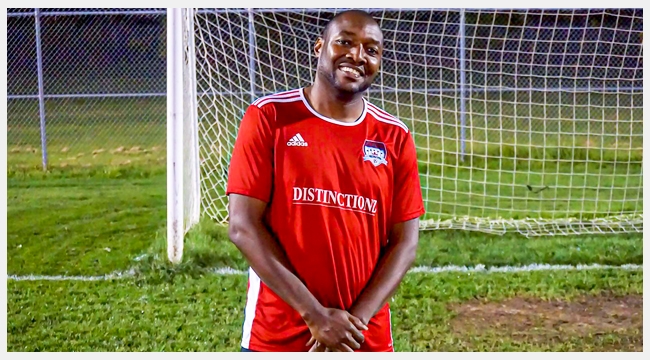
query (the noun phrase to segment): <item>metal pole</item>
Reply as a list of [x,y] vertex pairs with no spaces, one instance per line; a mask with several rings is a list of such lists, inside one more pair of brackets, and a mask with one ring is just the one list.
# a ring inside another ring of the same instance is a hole
[[460,135],[461,139],[460,148],[461,162],[464,162],[466,147],[466,87],[465,50],[466,46],[465,29],[465,9],[461,9],[460,12],[459,46],[460,68],[460,113],[461,133]]
[[44,95],[44,85],[43,74],[42,55],[40,21],[40,9],[36,7],[34,11],[35,19],[36,47],[37,55],[38,92],[41,137],[42,155],[42,160],[43,170],[47,170],[47,146],[46,135],[45,118]]
[[189,126],[184,127],[184,131],[189,132],[184,137],[184,146],[189,146],[192,153],[189,159],[183,159],[189,163],[185,166],[189,174],[183,181],[189,182],[189,186],[184,185],[184,189],[190,189],[189,193],[183,196],[190,199],[191,208],[189,210],[189,216],[186,217],[188,222],[185,226],[184,230],[189,228],[200,221],[200,206],[201,202],[200,183],[200,170],[198,117],[196,71],[195,38],[194,15],[196,9],[188,8],[186,10],[187,15],[183,19],[187,27],[187,45],[183,44],[183,48],[187,47],[188,51],[187,72],[187,81],[190,89],[183,89],[189,94],[188,105],[183,104],[184,107],[189,107],[189,113],[183,122],[189,122]]
[[254,12],[252,8],[248,8],[248,15],[249,45],[249,70],[250,84],[250,88],[251,104],[255,99],[255,62],[255,39],[254,16]]
[[167,101],[167,248],[168,258],[173,264],[181,261],[183,253],[184,228],[183,189],[183,119],[183,51],[182,44],[183,40],[182,19],[182,12],[180,8],[168,8],[167,23],[167,90],[168,94]]

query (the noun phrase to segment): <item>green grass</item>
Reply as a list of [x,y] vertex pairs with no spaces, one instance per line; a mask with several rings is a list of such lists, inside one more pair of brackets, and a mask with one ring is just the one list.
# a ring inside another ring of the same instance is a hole
[[[467,130],[464,154],[461,150],[459,117],[455,100],[444,95],[402,94],[385,93],[372,100],[406,122],[412,130],[418,149],[419,166],[427,213],[425,219],[449,220],[455,217],[523,219],[527,218],[548,219],[576,218],[587,220],[622,215],[638,220],[642,205],[642,108],[633,106],[641,102],[640,95],[550,94],[521,92],[474,94],[468,104]],[[113,172],[125,167],[152,169],[165,167],[165,99],[145,98],[90,100],[53,99],[46,101],[49,170],[54,173],[90,173]],[[8,169],[10,175],[38,173],[42,166],[37,102],[33,100],[11,100],[8,105]],[[205,136],[200,155],[212,168],[202,174],[207,184],[221,184],[227,172],[229,155],[241,109],[224,103],[208,108],[202,101],[198,113],[207,116],[201,124]],[[205,190],[206,196],[216,199],[225,195],[223,187],[210,185]],[[216,139],[217,132],[231,135],[227,138]],[[547,188],[539,193],[530,192],[528,185],[535,189]]]
[[[8,282],[8,313],[7,342],[9,351],[239,351],[246,284],[246,276],[206,276],[198,278],[178,278],[174,281],[150,284],[145,281],[127,280],[104,282]],[[392,302],[393,335],[396,351],[509,351],[513,350],[556,351],[569,349],[599,350],[599,340],[586,337],[570,338],[547,344],[529,344],[488,334],[469,337],[449,331],[448,322],[455,314],[447,309],[452,304],[479,298],[494,301],[515,296],[568,299],[586,293],[598,293],[602,288],[616,294],[642,294],[642,271],[595,271],[583,272],[559,271],[551,273],[497,274],[462,274],[416,275],[408,276]],[[621,341],[630,334],[607,334]],[[632,340],[638,342],[643,340],[637,335]]]
[[[124,270],[133,264],[133,258],[143,254],[154,255],[139,264],[148,263],[155,267],[165,266],[165,222],[166,210],[164,173],[138,179],[132,173],[130,178],[104,179],[9,179],[8,240],[8,273],[13,274],[38,274],[99,275],[117,270]],[[615,236],[591,235],[576,237],[547,237],[527,239],[513,233],[503,236],[461,231],[426,231],[421,233],[416,265],[434,266],[483,264],[489,266],[518,265],[537,263],[560,264],[592,264],[620,265],[628,263],[642,263],[642,234],[623,234]],[[205,217],[187,236],[185,252],[188,262],[184,265],[188,271],[226,266],[241,270],[246,268],[245,262],[227,236],[226,228]],[[33,226],[36,220],[40,226]],[[43,247],[49,250],[43,254]]]
[[[166,100],[162,98],[129,98],[125,99],[49,99],[45,103],[48,163],[52,169],[75,167],[109,167],[133,165],[149,166],[164,162],[166,137]],[[24,171],[41,168],[41,139],[38,106],[38,100],[10,100],[7,111],[8,167],[9,171]]]
[[159,175],[151,178],[107,179],[72,179],[20,180],[9,178],[8,183],[8,240],[7,244],[8,268],[9,274],[54,274],[87,275],[102,274],[128,267],[134,256],[146,250],[162,227],[166,216],[165,177]]
[[[205,218],[186,237],[183,263],[174,266],[167,261],[165,235],[166,200],[165,107],[161,100],[47,100],[49,169],[41,171],[37,102],[29,100],[8,102],[8,164],[7,270],[10,275],[99,275],[133,270],[133,277],[107,281],[7,281],[7,350],[11,351],[238,351],[247,281],[245,275],[217,276],[212,269],[222,267],[244,270],[248,266],[227,237],[226,229]],[[464,215],[525,217],[580,216],[585,218],[642,211],[640,128],[629,121],[641,118],[640,110],[605,110],[614,99],[624,105],[626,100],[609,97],[563,98],[557,109],[510,105],[506,96],[501,108],[487,107],[488,118],[478,115],[483,100],[474,98],[467,153],[462,162],[459,153],[457,120],[450,110],[456,106],[443,97],[412,97],[413,106],[390,106],[410,99],[385,97],[387,110],[399,115],[413,128],[416,139],[428,216]],[[567,333],[534,328],[524,334],[500,329],[479,332],[456,327],[458,306],[475,302],[496,303],[510,299],[560,300],[582,304],[584,296],[621,298],[642,295],[643,270],[604,270],[513,273],[465,273],[409,274],[392,300],[395,346],[398,351],[585,351],[638,350],[642,343],[642,329],[632,323],[619,328]],[[535,264],[643,264],[643,242],[641,233],[528,238],[511,233],[502,236],[466,231],[422,231],[415,266],[475,265],[512,266]],[[512,129],[535,130],[543,126],[549,131],[590,128],[592,136],[545,137],[516,134]],[[550,188],[534,195],[525,186]],[[563,120],[541,120],[545,112]],[[217,187],[207,193],[216,196],[224,191]],[[531,118],[527,128],[520,128],[525,117]],[[540,103],[539,97],[528,98],[529,103]],[[499,139],[500,146],[483,141]],[[566,118],[577,118],[569,127]]]
[[399,295],[395,297],[393,317],[396,336],[396,348],[404,351],[564,351],[573,344],[575,348],[588,349],[590,345],[598,347],[597,341],[582,338],[576,339],[561,339],[556,343],[548,343],[538,344],[522,342],[487,332],[479,334],[450,333],[449,321],[455,316],[449,305],[477,299],[492,302],[515,297],[531,297],[541,299],[569,299],[589,293],[600,294],[603,288],[615,294],[633,294],[642,293],[642,277],[641,272],[634,274],[622,274],[617,271],[597,271],[582,273],[558,271],[550,273],[496,274],[490,275],[469,273],[465,274],[446,274],[438,276],[421,275],[408,277],[402,285]]
[[[39,174],[35,171],[12,173],[8,180],[8,273],[15,275],[97,275],[132,269],[135,276],[118,280],[89,282],[67,281],[8,281],[8,351],[237,351],[240,341],[246,283],[245,275],[219,276],[212,273],[213,268],[226,266],[242,270],[248,266],[227,238],[225,228],[205,219],[187,236],[183,262],[174,266],[165,259],[165,174],[161,170],[132,167],[118,171],[94,172],[90,169],[64,169],[57,173]],[[508,274],[481,273],[409,274],[392,300],[395,346],[398,351],[491,351],[627,350],[639,348],[642,331],[637,329],[559,336],[553,333],[529,339],[515,333],[489,332],[462,332],[449,324],[457,316],[454,306],[476,300],[491,302],[514,298],[561,299],[568,301],[588,294],[626,296],[642,293],[642,270],[612,270],[537,272]],[[434,266],[483,264],[489,266],[522,265],[537,263],[560,264],[642,264],[642,234],[527,239],[513,234],[502,236],[456,231],[422,232],[416,265]]]
[[[573,265],[598,263],[605,265],[620,265],[643,262],[642,235],[637,233],[612,236],[590,235],[575,237],[544,237],[527,239],[520,235],[510,234],[504,236],[462,231],[445,231],[424,231],[420,233],[419,245],[414,266],[429,266],[433,267],[449,265],[470,266],[481,264],[488,266],[514,266],[532,264],[562,264]],[[157,240],[148,253],[159,255],[150,257],[140,263],[141,268],[164,268],[166,272],[179,267],[186,271],[204,269],[209,272],[212,268],[225,267],[241,270],[246,270],[248,265],[228,238],[226,227],[214,224],[211,220],[205,218],[187,234],[184,252],[186,258],[180,266],[170,267],[164,260],[166,243]]]

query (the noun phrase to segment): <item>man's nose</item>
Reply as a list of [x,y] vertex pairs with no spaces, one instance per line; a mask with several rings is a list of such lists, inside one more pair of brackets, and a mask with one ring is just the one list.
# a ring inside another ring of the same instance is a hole
[[365,50],[362,45],[360,45],[355,47],[351,47],[346,56],[350,59],[354,61],[356,63],[361,63],[365,64],[366,63],[365,54]]

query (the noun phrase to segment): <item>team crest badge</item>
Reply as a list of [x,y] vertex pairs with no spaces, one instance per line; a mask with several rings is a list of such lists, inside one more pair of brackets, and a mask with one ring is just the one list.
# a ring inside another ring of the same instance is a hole
[[365,140],[363,147],[364,161],[370,161],[374,166],[378,166],[382,164],[387,165],[387,151],[386,147],[384,143],[370,140]]

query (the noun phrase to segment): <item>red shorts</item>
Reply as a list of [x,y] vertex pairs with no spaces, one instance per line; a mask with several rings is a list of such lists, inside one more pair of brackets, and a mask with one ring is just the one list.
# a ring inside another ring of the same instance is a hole
[[[290,307],[286,309],[267,306],[272,304],[259,304],[254,311],[255,315],[252,320],[247,317],[251,314],[246,314],[247,318],[244,323],[243,339],[241,344],[242,348],[253,351],[270,352],[305,352],[310,349],[306,345],[312,336],[309,329],[300,316]],[[386,303],[369,322],[367,331],[363,331],[365,339],[358,352],[394,352],[391,325],[390,307]],[[281,307],[289,306],[285,304],[282,305],[275,303]]]

